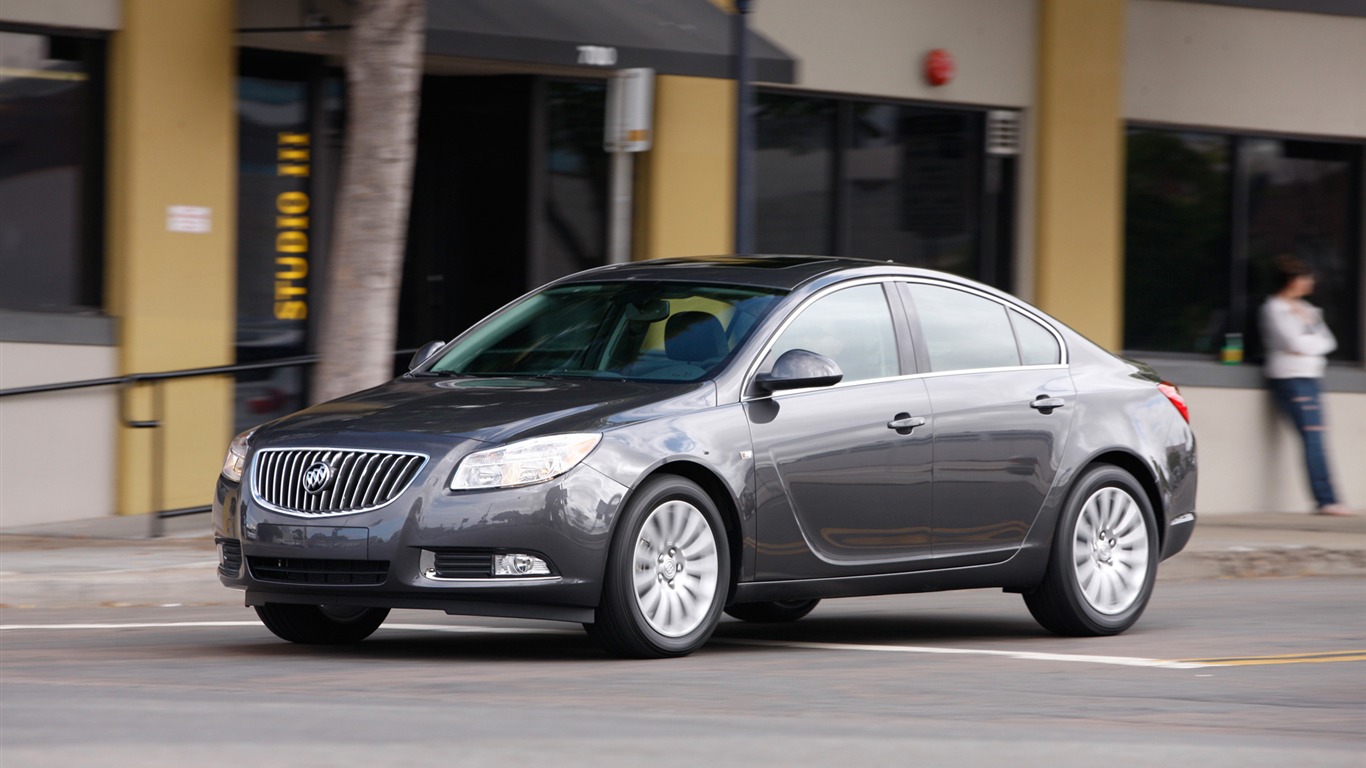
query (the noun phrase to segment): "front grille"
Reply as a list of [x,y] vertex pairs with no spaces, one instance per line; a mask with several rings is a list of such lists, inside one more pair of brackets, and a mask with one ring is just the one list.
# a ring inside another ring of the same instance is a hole
[[283,558],[252,556],[246,558],[253,578],[260,581],[300,584],[351,585],[372,585],[384,583],[390,566],[388,561],[295,558]]
[[232,578],[239,577],[243,560],[240,540],[220,538],[215,539],[219,550],[220,559],[218,570],[221,575]]
[[[425,455],[404,452],[315,449],[265,449],[256,454],[253,465],[252,484],[256,499],[268,508],[285,513],[306,516],[340,515],[373,510],[390,503],[405,491],[427,460]],[[314,483],[306,487],[306,480]]]

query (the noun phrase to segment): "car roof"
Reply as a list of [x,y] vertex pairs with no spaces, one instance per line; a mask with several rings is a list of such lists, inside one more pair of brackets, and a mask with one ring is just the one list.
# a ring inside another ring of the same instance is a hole
[[559,282],[596,282],[606,280],[652,280],[669,281],[684,280],[791,290],[821,276],[849,270],[875,268],[891,268],[903,274],[922,272],[893,263],[840,257],[797,255],[720,255],[695,257],[656,259],[601,267],[572,275]]

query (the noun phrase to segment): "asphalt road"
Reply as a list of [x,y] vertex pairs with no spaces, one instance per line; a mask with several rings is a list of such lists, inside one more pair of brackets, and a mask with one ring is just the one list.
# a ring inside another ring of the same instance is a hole
[[85,609],[0,609],[0,766],[414,765],[697,766],[965,765],[1060,766],[1361,766],[1366,764],[1366,593],[1359,578],[1216,580],[1161,583],[1148,612],[1133,631],[1118,637],[1082,641],[1042,634],[1017,596],[987,591],[828,601],[796,625],[750,625],[727,621],[704,650],[680,661],[607,660],[577,626],[397,611],[373,638],[349,649],[294,646],[275,639],[243,608],[225,606]]

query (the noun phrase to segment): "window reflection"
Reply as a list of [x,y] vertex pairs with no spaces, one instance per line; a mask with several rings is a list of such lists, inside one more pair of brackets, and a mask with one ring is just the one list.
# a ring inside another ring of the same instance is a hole
[[893,324],[882,286],[874,284],[844,289],[819,299],[808,307],[783,331],[759,369],[767,371],[781,354],[792,349],[803,349],[824,355],[834,360],[844,373],[842,382],[848,382],[895,376],[899,374],[899,364]]
[[916,283],[910,289],[930,360],[931,370],[935,372],[1019,366],[1021,362],[1010,320],[1005,307],[993,301],[958,290]]
[[545,245],[533,262],[533,282],[539,283],[606,263],[607,194],[610,156],[603,151],[603,118],[607,90],[603,84],[550,81],[547,85],[548,146],[545,209]]
[[850,182],[851,256],[900,262],[962,274],[975,274],[981,166],[981,115],[889,104],[857,104],[854,109],[853,145],[848,154],[848,175]]
[[836,107],[834,100],[759,93],[755,152],[757,225],[756,240],[759,251],[769,253],[810,254],[830,253],[833,249],[834,149]]
[[101,212],[102,119],[99,102],[103,52],[102,41],[0,31],[0,205],[0,307],[50,309],[99,308],[101,301],[100,241],[102,237]]
[[1226,313],[1229,278],[1229,202],[1231,175],[1229,138],[1206,134],[1135,130],[1128,136],[1125,257],[1125,346],[1132,349],[1212,353]]

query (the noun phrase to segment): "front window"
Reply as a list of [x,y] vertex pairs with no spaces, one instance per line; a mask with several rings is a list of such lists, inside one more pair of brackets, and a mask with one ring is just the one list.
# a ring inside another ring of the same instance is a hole
[[842,383],[898,376],[900,372],[895,329],[881,284],[869,284],[840,290],[821,298],[808,307],[783,331],[761,366],[761,370],[769,370],[780,355],[793,349],[803,349],[829,357],[836,362],[843,374]]
[[664,282],[615,282],[560,285],[534,294],[480,324],[420,375],[513,376],[575,377],[626,380],[698,381],[718,371],[783,294],[777,290]]

